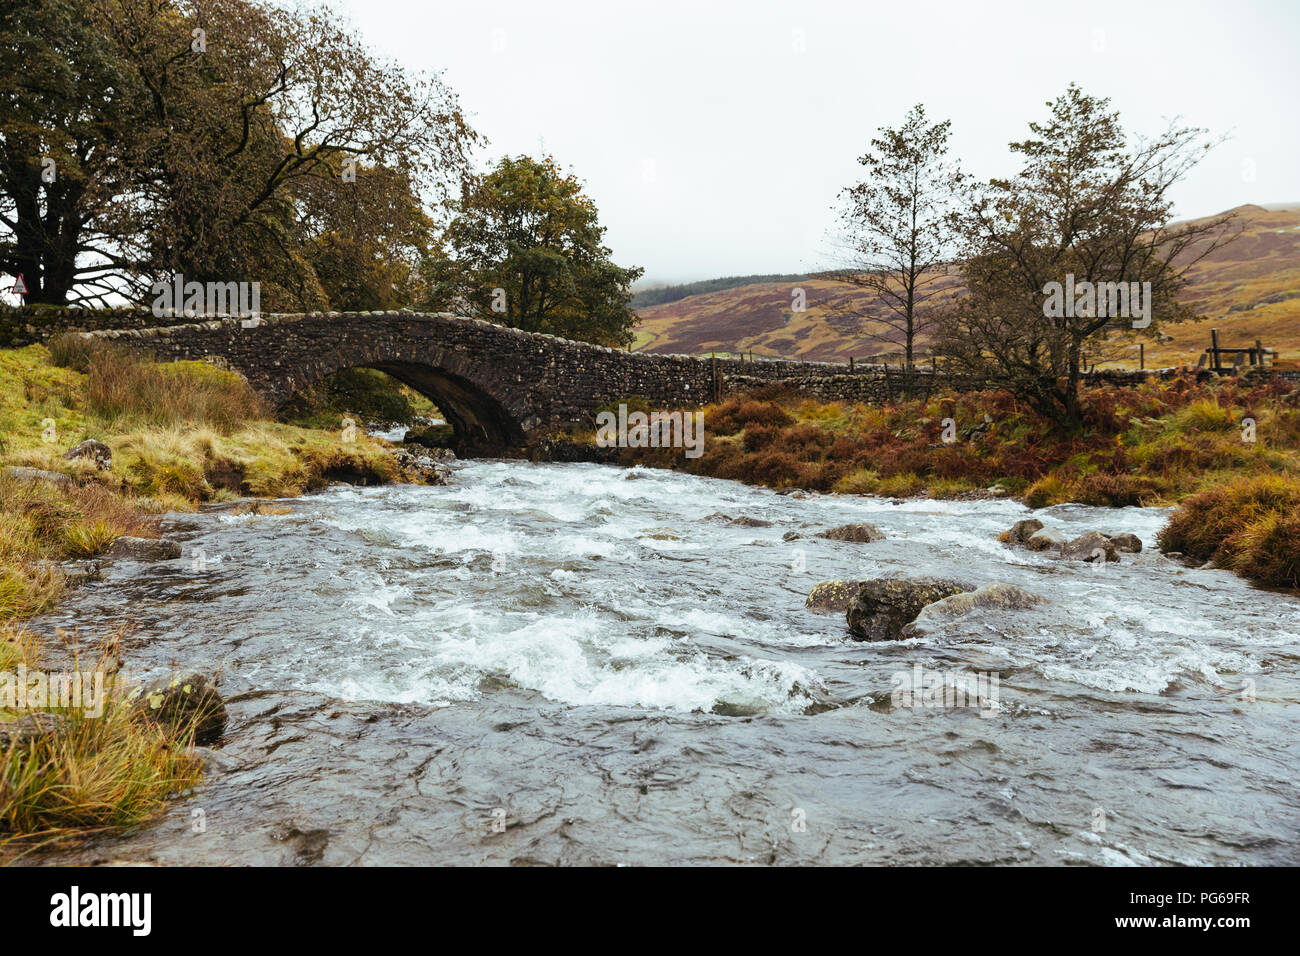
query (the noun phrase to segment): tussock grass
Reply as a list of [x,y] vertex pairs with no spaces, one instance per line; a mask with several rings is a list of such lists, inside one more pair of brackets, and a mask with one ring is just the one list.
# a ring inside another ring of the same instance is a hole
[[182,425],[203,426],[226,433],[252,419],[265,417],[267,411],[258,397],[239,375],[202,362],[190,361],[159,364],[104,345],[93,355],[86,382],[86,396],[90,411],[104,421],[113,424],[145,424],[169,427]]
[[1262,585],[1281,587],[1300,588],[1300,479],[1291,476],[1271,475],[1257,478],[1238,478],[1189,498],[1181,504],[1157,539],[1164,552],[1179,552],[1199,561],[1211,561],[1218,567],[1233,570]]
[[[194,738],[194,726],[165,727],[141,718],[129,698],[131,690],[114,679],[120,632],[106,638],[86,655],[76,654],[71,662],[55,669],[105,672],[106,705],[100,717],[75,709],[58,712],[56,725],[32,739],[0,748],[0,853],[11,858],[57,840],[103,828],[138,825],[156,814],[171,796],[193,787],[200,777],[200,760],[189,750]],[[0,626],[0,670],[13,670],[21,663],[30,668],[41,666],[31,634],[12,624]],[[0,710],[0,721],[18,719],[21,713]]]
[[24,481],[0,474],[0,621],[40,613],[54,605],[63,590],[63,575],[52,562],[96,555],[120,535],[156,536],[153,519],[139,513],[127,500],[97,484],[63,487],[42,481]]

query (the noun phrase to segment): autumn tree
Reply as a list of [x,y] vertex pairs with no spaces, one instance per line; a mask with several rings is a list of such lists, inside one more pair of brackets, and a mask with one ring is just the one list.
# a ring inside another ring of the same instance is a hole
[[[1085,350],[1096,354],[1118,335],[1155,334],[1161,321],[1176,321],[1189,315],[1176,299],[1189,267],[1239,233],[1231,213],[1193,223],[1173,224],[1170,191],[1213,145],[1202,130],[1171,124],[1155,138],[1128,137],[1108,100],[1091,97],[1072,85],[1049,106],[1047,121],[1030,123],[1031,138],[1009,145],[1023,160],[1019,174],[972,188],[961,222],[965,253],[962,273],[967,294],[946,311],[938,339],[939,349],[953,370],[1013,391],[1039,412],[1069,429],[1083,422],[1079,395]],[[1131,307],[1116,315],[1114,293],[1103,307],[1097,290],[1135,291],[1142,301],[1140,316]],[[1076,289],[1080,295],[1061,308],[1057,289]]]
[[402,171],[359,163],[340,170],[337,176],[304,177],[293,190],[300,218],[294,230],[304,259],[318,280],[331,308],[344,311],[390,310],[412,305],[425,294],[421,267],[430,252],[436,226],[431,216],[421,205],[407,177]]
[[[329,9],[286,9],[256,0],[84,0],[57,20],[32,14],[16,21],[20,51],[6,64],[23,73],[36,53],[64,64],[60,91],[67,103],[27,119],[25,129],[0,116],[0,134],[25,155],[86,125],[81,151],[110,169],[113,178],[64,202],[68,236],[54,248],[37,249],[14,213],[5,255],[14,262],[44,255],[37,275],[44,301],[102,296],[105,290],[45,281],[77,270],[93,245],[113,272],[99,281],[139,301],[153,279],[177,271],[196,281],[260,280],[267,308],[323,308],[329,299],[303,239],[299,232],[311,181],[338,178],[350,162],[400,172],[417,203],[433,205],[458,192],[476,136],[466,123],[455,96],[437,76],[416,75],[377,59],[359,43],[354,30]],[[48,216],[56,195],[1,166],[0,211],[33,207]],[[73,42],[84,32],[94,43]],[[98,126],[78,118],[104,118]]]
[[846,320],[868,337],[903,346],[907,371],[913,370],[917,339],[931,330],[936,317],[928,301],[942,290],[942,282],[953,255],[954,235],[951,216],[962,176],[956,164],[947,160],[950,121],[930,122],[922,104],[916,104],[897,128],[882,128],[858,162],[866,169],[866,178],[841,192],[846,203],[839,216],[849,265],[835,274],[839,280],[867,291],[879,308],[863,308],[857,295],[831,307],[831,319],[843,325]]
[[136,200],[130,136],[135,107],[145,92],[117,50],[104,42],[101,26],[90,5],[74,0],[7,0],[0,8],[0,171],[0,271],[24,277],[29,302],[57,304],[90,300],[113,287],[114,277],[140,259],[146,219]]
[[445,236],[446,253],[431,260],[440,297],[476,315],[521,329],[609,345],[630,345],[636,316],[630,305],[630,286],[644,271],[640,268],[623,268],[612,262],[594,202],[584,194],[581,182],[571,173],[563,172],[549,156],[541,160],[523,156],[502,158],[487,175],[465,187]]

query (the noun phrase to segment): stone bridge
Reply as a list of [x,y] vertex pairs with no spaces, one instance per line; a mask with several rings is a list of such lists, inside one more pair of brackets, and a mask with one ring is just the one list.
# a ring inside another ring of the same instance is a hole
[[[480,319],[406,311],[267,315],[258,319],[216,318],[196,321],[179,315],[158,319],[145,309],[85,310],[67,308],[34,316],[21,309],[0,313],[0,347],[26,344],[63,332],[86,332],[168,360],[210,360],[241,373],[276,408],[303,389],[340,370],[361,367],[378,369],[430,398],[454,428],[457,451],[484,454],[518,449],[548,434],[593,422],[595,411],[603,405],[639,395],[659,410],[694,406],[766,385],[779,384],[822,400],[877,404],[909,395],[928,395],[935,387],[968,390],[988,384],[957,381],[922,367],[909,385],[896,367],[859,363],[854,365],[775,359],[717,358],[632,352],[516,330]],[[1104,371],[1087,380],[1126,386],[1178,371],[1169,369],[1140,372]]]
[[226,318],[138,328],[147,319],[137,315],[134,326],[90,333],[156,355],[159,360],[213,360],[243,374],[254,388],[278,408],[296,392],[344,368],[376,368],[430,398],[455,429],[458,449],[481,453],[518,448],[546,434],[593,421],[593,412],[603,404],[641,395],[656,409],[701,405],[734,390],[781,382],[820,398],[878,402],[892,386],[879,366],[858,365],[853,371],[843,365],[782,360],[756,361],[629,352],[515,329],[448,313],[426,314],[403,311],[376,313],[318,313],[264,316],[259,319]]

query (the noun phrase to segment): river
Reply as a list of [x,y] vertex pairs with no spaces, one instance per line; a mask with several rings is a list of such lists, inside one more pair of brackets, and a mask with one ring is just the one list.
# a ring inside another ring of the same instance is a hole
[[[1012,501],[951,502],[789,494],[662,471],[483,460],[456,462],[450,486],[340,487],[285,503],[288,515],[168,515],[166,529],[187,551],[179,562],[114,565],[105,581],[76,590],[35,628],[76,627],[89,634],[132,621],[125,659],[138,677],[181,665],[219,674],[232,719],[203,785],[149,826],[43,856],[47,862],[149,861],[167,864],[1296,864],[1300,814],[1300,599],[1253,588],[1226,572],[1188,569],[1154,551],[1165,510],[1057,506],[1037,515],[1066,534],[1136,532],[1146,550],[1101,567],[1002,546],[994,538],[1027,511]],[[1035,609],[963,618],[919,639],[873,644],[849,641],[843,616],[807,612],[803,599],[818,580],[898,574],[1012,582],[1050,600]],[[999,676],[999,708],[894,706],[894,674],[977,670]],[[889,538],[865,545],[805,536],[848,521],[873,521]],[[740,527],[714,514],[766,519],[771,526]]]

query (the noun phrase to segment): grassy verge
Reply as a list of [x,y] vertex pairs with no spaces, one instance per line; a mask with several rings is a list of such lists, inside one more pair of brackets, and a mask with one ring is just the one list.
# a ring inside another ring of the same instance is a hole
[[1077,434],[1065,434],[1002,392],[969,393],[879,407],[817,402],[775,392],[739,396],[705,407],[705,449],[698,459],[686,459],[680,449],[625,449],[624,459],[774,487],[896,496],[954,497],[996,486],[1036,507],[1068,502],[1115,506],[1168,504],[1236,476],[1300,472],[1300,408],[1285,386],[1268,385],[1247,389],[1231,383],[1198,384],[1182,379],[1130,388],[1103,388],[1085,392],[1086,427]]
[[[66,485],[20,479],[0,473],[0,620],[24,617],[45,610],[57,600],[63,584],[55,562],[98,554],[120,535],[156,536],[153,516],[166,510],[191,510],[200,502],[244,496],[286,497],[325,486],[337,478],[378,483],[399,478],[389,452],[358,429],[312,429],[272,421],[258,398],[238,376],[202,362],[155,363],[80,337],[64,337],[42,346],[0,351],[0,466],[27,466],[68,476]],[[101,470],[89,459],[64,460],[63,452],[90,437],[106,443],[112,451],[112,468]]]
[[[0,675],[39,667],[37,642],[15,620],[45,611],[57,602],[66,585],[60,562],[99,555],[120,535],[157,536],[157,515],[166,510],[192,510],[200,502],[244,496],[282,497],[321,487],[338,478],[376,483],[401,478],[385,445],[320,410],[320,429],[275,422],[241,377],[203,362],[157,363],[81,337],[63,337],[43,346],[0,351]],[[66,708],[0,749],[0,855],[9,857],[77,833],[136,824],[156,813],[168,798],[196,784],[200,765],[190,750],[193,727],[162,727],[142,717],[115,680],[114,640],[95,651],[92,669],[108,673],[108,700],[102,716]],[[102,469],[90,458],[64,459],[64,451],[91,438],[109,446],[112,466]],[[31,715],[0,702],[0,730],[25,726]],[[35,480],[6,466],[41,469],[54,475]]]
[[1217,567],[1237,572],[1257,583],[1267,586],[1300,589],[1300,481],[1293,477],[1280,475],[1237,479],[1191,497],[1184,501],[1161,533],[1159,543],[1164,552],[1180,552],[1199,561],[1211,561]]
[[[102,829],[140,824],[157,813],[169,798],[196,785],[201,764],[190,748],[195,730],[190,725],[170,726],[145,719],[129,697],[130,690],[115,681],[118,634],[83,655],[75,652],[70,663],[61,669],[104,673],[105,700],[101,714],[75,708],[54,712],[54,725],[43,732],[0,747],[0,858],[7,862],[27,852],[73,836]],[[36,643],[28,632],[13,624],[0,626],[0,672],[15,672],[20,664],[33,671],[41,666]],[[0,706],[0,726],[16,727],[25,714]]]

